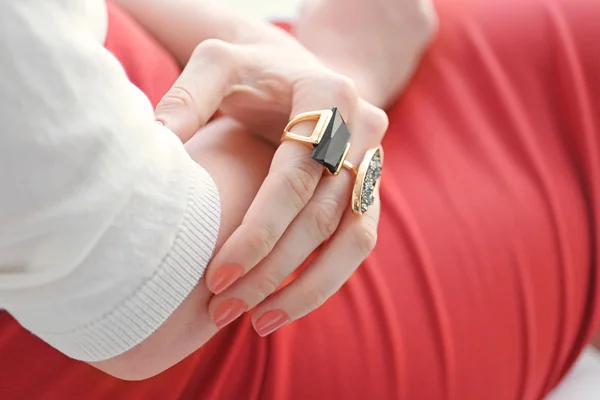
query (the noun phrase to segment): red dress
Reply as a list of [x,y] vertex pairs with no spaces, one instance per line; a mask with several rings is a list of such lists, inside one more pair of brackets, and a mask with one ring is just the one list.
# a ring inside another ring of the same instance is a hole
[[[600,159],[600,2],[593,0],[438,0],[442,31],[404,96],[389,111],[391,126],[384,143],[387,165],[382,184],[382,212],[379,243],[375,251],[341,291],[317,311],[261,340],[246,319],[230,326],[201,349],[161,375],[143,382],[121,382],[84,364],[68,359],[19,327],[7,314],[0,315],[0,399],[199,399],[330,400],[335,399],[430,400],[539,400],[560,380],[599,326],[598,258]],[[179,73],[174,61],[152,38],[120,11],[111,7],[108,46],[123,62],[131,78],[156,102]]]

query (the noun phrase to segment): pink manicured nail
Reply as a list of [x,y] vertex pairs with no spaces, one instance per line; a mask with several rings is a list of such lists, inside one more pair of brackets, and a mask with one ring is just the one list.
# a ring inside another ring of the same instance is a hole
[[255,329],[261,337],[267,336],[284,325],[290,322],[290,317],[284,312],[280,310],[276,310],[272,311],[268,311],[256,320]]
[[216,326],[220,329],[227,325],[236,319],[248,310],[248,306],[243,300],[235,298],[230,299],[226,300],[217,307],[215,311],[213,316]]
[[218,294],[222,292],[226,289],[240,277],[244,272],[243,268],[239,265],[232,264],[230,265],[223,265],[215,272],[210,281],[209,289],[215,294]]

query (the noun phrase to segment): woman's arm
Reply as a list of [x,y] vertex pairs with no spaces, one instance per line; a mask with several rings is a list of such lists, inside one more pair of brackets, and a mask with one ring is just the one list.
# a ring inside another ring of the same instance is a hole
[[32,0],[25,2],[0,2],[0,91],[3,97],[0,114],[3,126],[0,135],[0,308],[8,310],[25,328],[70,357],[87,361],[103,360],[125,352],[145,339],[164,322],[195,286],[212,254],[219,229],[219,193],[209,174],[190,158],[181,142],[173,133],[155,123],[153,110],[149,101],[128,79],[121,65],[102,45],[106,30],[105,3],[101,0],[89,0],[84,3],[41,0]]
[[[186,148],[194,160],[202,161],[203,166],[209,171],[220,190],[221,202],[221,229],[215,252],[219,250],[224,242],[239,225],[267,174],[275,149],[262,140],[248,133],[238,124],[229,119],[222,118],[212,122],[186,143]],[[92,363],[95,367],[121,379],[134,380],[146,379],[167,369],[198,349],[217,333],[217,329],[208,311],[208,305],[212,295],[202,281],[161,327],[146,340],[131,350],[117,357],[98,363]]]
[[[362,96],[377,106],[386,106],[406,83],[412,74],[424,50],[431,41],[438,25],[432,0],[307,0],[293,31],[301,43],[317,56],[322,62],[335,71],[348,76],[356,82]],[[257,41],[269,37],[265,32],[276,28],[262,22],[250,19],[214,1],[190,0],[155,0],[151,2],[144,0],[114,0],[143,26],[174,55],[182,66],[186,64],[194,48],[205,39],[215,38],[231,43],[245,43]]]
[[265,23],[247,18],[242,15],[215,1],[197,0],[154,0],[150,2],[146,0],[112,0],[134,18],[164,46],[175,56],[182,67],[187,63],[195,47],[202,41],[213,38],[227,42],[241,44],[264,39],[263,32],[274,28]]

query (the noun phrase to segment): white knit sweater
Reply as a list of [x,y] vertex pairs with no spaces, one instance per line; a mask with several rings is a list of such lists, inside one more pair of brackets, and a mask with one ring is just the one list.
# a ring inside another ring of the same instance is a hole
[[165,321],[198,282],[211,256],[219,229],[220,208],[217,188],[206,171],[192,161],[175,135],[154,122],[153,109],[145,95],[129,82],[121,65],[103,46],[107,25],[106,5],[103,0],[0,0],[0,218],[0,308],[6,309],[27,329],[68,356],[85,361],[97,361],[118,355],[144,340]]

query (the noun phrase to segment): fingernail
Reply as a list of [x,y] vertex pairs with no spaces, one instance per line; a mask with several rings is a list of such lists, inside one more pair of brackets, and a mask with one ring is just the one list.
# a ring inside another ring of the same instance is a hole
[[280,310],[276,310],[272,311],[268,311],[256,320],[255,329],[261,337],[267,336],[284,325],[290,322],[290,317],[284,312]]
[[222,292],[238,279],[243,273],[243,268],[239,265],[231,264],[233,265],[225,265],[221,267],[215,272],[210,281],[210,287],[209,287],[214,294],[218,294]]
[[243,300],[235,298],[230,299],[226,300],[217,307],[215,311],[213,316],[216,326],[220,329],[227,325],[236,319],[248,310],[248,306]]

